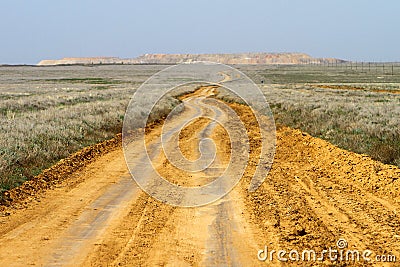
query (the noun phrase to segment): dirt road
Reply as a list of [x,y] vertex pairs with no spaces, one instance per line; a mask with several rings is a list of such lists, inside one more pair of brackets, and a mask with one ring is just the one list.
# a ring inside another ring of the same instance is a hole
[[[314,138],[297,130],[281,127],[277,131],[277,145],[274,163],[266,180],[257,191],[251,193],[246,190],[256,166],[255,158],[259,153],[259,130],[248,107],[237,104],[230,104],[245,124],[249,136],[250,158],[243,178],[233,190],[223,198],[208,205],[192,208],[175,207],[159,202],[142,191],[131,178],[121,148],[107,153],[71,175],[55,188],[40,194],[36,200],[30,200],[20,209],[8,208],[9,216],[0,217],[0,266],[168,266],[247,266],[284,265],[286,261],[305,266],[316,265],[357,265],[396,266],[396,263],[377,262],[377,256],[382,255],[393,262],[395,255],[400,261],[400,224],[398,212],[400,208],[400,169],[376,162],[367,157],[342,150],[322,140]],[[203,118],[186,125],[179,135],[179,147],[185,157],[194,160],[201,156],[198,148],[201,135],[207,135],[214,140],[216,147],[215,165],[210,169],[199,174],[189,174],[181,171],[172,164],[161,151],[159,140],[162,129],[161,125],[153,125],[146,138],[155,168],[171,182],[183,186],[197,186],[206,184],[219,176],[230,160],[231,144],[225,130],[210,119]],[[302,250],[314,249],[319,259],[323,250],[338,249],[338,239],[345,239],[348,245],[343,250],[371,250],[371,262],[341,259],[331,260],[326,253],[324,260],[302,260]],[[202,104],[206,92],[212,92],[213,87],[208,87],[186,99],[186,110],[171,120],[171,128],[182,123],[182,118],[190,117],[199,112],[214,117],[224,115],[210,112]],[[278,259],[278,249],[287,251]],[[299,259],[294,252],[289,255],[290,249],[300,252]],[[259,261],[266,255],[265,261]],[[147,172],[144,166],[143,175]]]

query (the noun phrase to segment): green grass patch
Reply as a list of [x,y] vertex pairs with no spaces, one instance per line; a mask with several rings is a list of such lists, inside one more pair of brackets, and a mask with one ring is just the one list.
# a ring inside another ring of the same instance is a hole
[[115,84],[119,84],[124,83],[123,81],[109,78],[108,78],[89,77],[85,78],[62,78],[54,79],[36,80],[38,81],[42,81],[58,83],[76,83],[93,84],[97,85],[99,84],[110,85]]

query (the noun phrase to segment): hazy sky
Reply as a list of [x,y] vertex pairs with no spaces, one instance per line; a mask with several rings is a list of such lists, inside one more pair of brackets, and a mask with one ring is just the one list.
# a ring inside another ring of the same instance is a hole
[[146,53],[221,53],[244,52],[304,52],[316,57],[334,57],[362,61],[400,61],[400,1],[350,0],[267,0],[261,1],[209,0],[169,0],[161,1],[143,0],[139,1],[131,0],[70,0],[66,1],[50,0],[2,0],[0,4],[0,63],[36,63],[42,59],[52,59],[66,57],[101,56],[116,56],[124,58],[134,57]]

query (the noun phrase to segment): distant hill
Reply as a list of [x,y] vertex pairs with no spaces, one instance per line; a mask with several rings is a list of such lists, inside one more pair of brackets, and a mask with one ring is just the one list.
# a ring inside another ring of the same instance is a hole
[[196,61],[208,61],[226,64],[294,64],[317,63],[325,63],[346,62],[343,60],[332,58],[315,58],[303,53],[236,53],[234,54],[146,54],[135,58],[127,59],[123,59],[116,57],[96,57],[74,58],[65,58],[57,60],[43,60],[38,63],[39,66],[52,65],[72,65],[79,64],[88,65],[93,64],[97,65],[102,64],[169,64],[188,63]]

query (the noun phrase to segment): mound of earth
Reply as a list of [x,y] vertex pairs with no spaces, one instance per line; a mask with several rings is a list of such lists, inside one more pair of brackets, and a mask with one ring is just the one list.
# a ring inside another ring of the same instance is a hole
[[115,64],[169,64],[188,63],[196,61],[207,61],[225,64],[305,64],[309,63],[320,64],[328,63],[345,62],[345,61],[333,58],[315,58],[303,53],[235,53],[231,54],[146,54],[135,58],[123,59],[116,57],[105,57],[65,58],[57,60],[43,60],[38,63],[39,66],[54,65],[71,65],[80,64],[84,65]]

